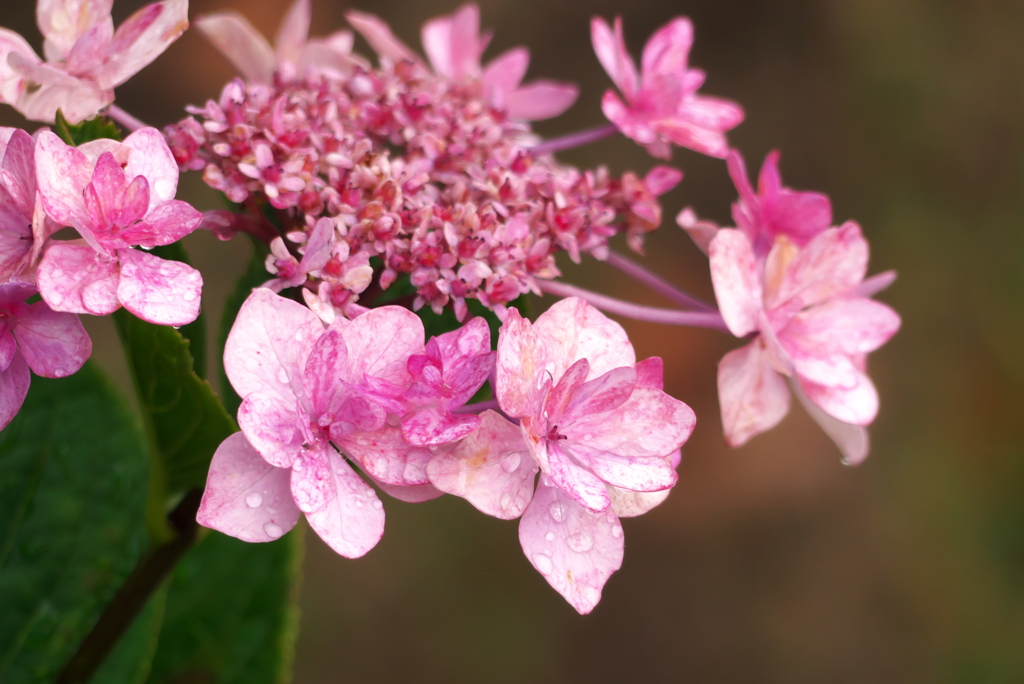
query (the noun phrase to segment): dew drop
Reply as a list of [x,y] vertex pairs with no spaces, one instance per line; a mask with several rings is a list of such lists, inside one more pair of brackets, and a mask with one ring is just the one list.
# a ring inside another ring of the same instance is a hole
[[54,305],[59,305],[64,301],[64,296],[57,292],[50,292],[48,298]]
[[500,506],[503,510],[507,510],[511,507],[512,501],[512,497],[508,492],[502,495],[500,502]]
[[616,538],[622,537],[622,531],[623,533],[622,526],[617,523],[612,526],[611,531],[612,536]]
[[198,293],[193,290],[187,290],[183,293],[182,297],[184,301],[189,302],[195,301],[198,295]]
[[555,541],[555,535],[553,532],[549,532],[545,535],[545,539],[549,542],[551,542]]
[[281,367],[277,374],[277,379],[280,383],[285,384],[289,384],[289,377],[285,369]]
[[584,553],[590,550],[593,546],[593,540],[591,536],[581,529],[580,531],[568,536],[567,541],[568,544],[571,549],[579,553]]
[[383,503],[379,500],[374,500],[373,505],[374,508],[379,510],[383,508]]
[[274,523],[266,523],[263,527],[264,531],[267,535],[273,539],[277,539],[283,535],[283,531],[281,527]]
[[296,341],[301,342],[305,339],[306,334],[304,329],[300,328],[296,332],[294,337]]
[[519,453],[513,452],[504,458],[501,462],[502,469],[507,473],[513,473],[518,467],[521,460]]
[[555,502],[550,505],[549,512],[552,518],[556,522],[560,522],[564,521],[565,517],[565,513],[564,508],[560,502]]
[[549,575],[554,567],[551,559],[548,555],[541,553],[536,553],[532,555],[533,563],[540,573],[544,575]]
[[362,508],[364,505],[362,500],[360,499],[356,499],[355,504],[356,508]]
[[247,506],[251,508],[255,508],[259,507],[263,503],[263,499],[262,495],[258,492],[251,492],[246,495],[245,500]]

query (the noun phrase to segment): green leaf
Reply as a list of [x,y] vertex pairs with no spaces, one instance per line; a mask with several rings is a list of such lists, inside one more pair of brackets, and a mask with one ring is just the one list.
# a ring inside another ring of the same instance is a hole
[[237,428],[207,381],[200,379],[194,372],[188,343],[176,329],[146,323],[122,309],[113,315],[126,355],[136,389],[144,426],[150,445],[151,463],[150,492],[147,507],[147,521],[152,535],[163,542],[171,536],[166,520],[167,508],[189,490],[203,487],[212,455],[221,442]]
[[[58,673],[146,549],[147,537],[143,522],[147,475],[146,443],[137,422],[123,400],[91,363],[75,375],[58,381],[35,377],[20,415],[0,434],[0,681],[9,684],[48,681]],[[138,670],[147,654],[121,654],[124,671]]]
[[[262,242],[252,239],[253,250],[245,272],[241,277],[226,301],[217,339],[217,352],[222,360],[225,343],[239,310],[254,288],[268,281],[270,276],[265,267],[265,261],[269,250]],[[223,369],[223,364],[220,364],[219,379],[223,404],[230,415],[236,415],[241,399],[233,389]]]
[[159,646],[150,672],[149,683],[206,682],[220,684],[275,684],[289,681],[298,624],[298,580],[303,551],[302,525],[278,541],[264,544],[251,544],[217,533],[211,533],[182,559],[173,576]]
[[69,125],[59,108],[56,114],[54,131],[67,145],[76,146],[98,139],[110,139],[121,141],[122,137],[120,130],[114,122],[104,116],[98,116],[76,125]]

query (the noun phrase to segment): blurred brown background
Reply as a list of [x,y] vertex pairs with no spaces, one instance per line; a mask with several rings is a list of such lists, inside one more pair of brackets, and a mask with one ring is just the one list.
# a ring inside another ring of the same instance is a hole
[[[388,532],[376,550],[357,562],[339,558],[310,533],[295,682],[662,682],[1024,682],[1024,305],[1024,4],[1014,0],[747,0],[650,1],[571,3],[483,1],[483,25],[498,29],[488,56],[522,43],[533,50],[531,74],[579,82],[583,97],[567,115],[538,127],[551,136],[602,123],[598,100],[609,83],[589,48],[589,16],[624,14],[628,44],[637,55],[649,33],[678,13],[692,17],[698,37],[690,62],[710,74],[703,92],[738,100],[749,117],[730,137],[755,170],[766,152],[779,147],[785,184],[830,194],[837,219],[856,218],[873,246],[872,273],[895,267],[901,278],[880,297],[904,315],[904,329],[870,361],[884,406],[872,430],[873,455],[857,469],[841,467],[838,452],[797,406],[779,428],[734,451],[723,444],[714,387],[716,360],[739,343],[718,333],[626,323],[639,355],[665,357],[670,392],[695,407],[699,427],[685,449],[679,484],[665,505],[625,525],[628,553],[593,614],[581,618],[533,571],[519,550],[515,523],[487,519],[458,499],[416,505],[388,502]],[[155,126],[181,118],[183,105],[216,96],[232,69],[193,31],[118,92],[118,105]],[[686,205],[724,222],[735,194],[721,162],[682,151],[675,158],[688,177],[665,201],[667,218]],[[709,297],[707,262],[670,221],[648,241],[650,267]],[[247,249],[197,234],[187,241],[207,279],[206,308],[216,322],[223,293],[240,271]],[[455,9],[456,3],[390,0],[357,6],[385,17],[404,40],[417,47],[423,20]],[[654,162],[629,141],[615,139],[565,156],[574,163],[644,171]],[[192,15],[235,6],[272,36],[286,0],[192,0]],[[660,303],[600,264],[565,268],[571,281],[649,303]],[[5,2],[0,21],[40,46],[30,3]],[[341,28],[346,5],[314,0],[314,35]],[[117,347],[101,341],[107,321],[92,323],[101,363],[121,373]],[[213,207],[213,195],[193,176],[182,189],[201,208]],[[116,20],[142,4],[117,0]],[[3,108],[0,125],[22,125],[17,116]]]

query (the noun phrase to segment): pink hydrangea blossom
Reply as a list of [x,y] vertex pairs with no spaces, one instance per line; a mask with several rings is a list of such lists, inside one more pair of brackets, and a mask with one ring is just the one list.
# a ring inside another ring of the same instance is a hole
[[311,0],[295,0],[278,30],[274,47],[241,15],[235,12],[225,12],[201,16],[195,21],[196,28],[221,52],[229,59],[247,81],[271,85],[276,74],[285,79],[290,79],[300,75],[307,67],[314,66],[323,69],[332,69],[339,73],[351,71],[353,35],[349,30],[338,31],[323,39],[310,40],[308,36],[311,20]]
[[[520,540],[530,562],[580,613],[587,613],[598,603],[602,586],[621,563],[623,544],[618,515],[635,515],[657,504],[675,483],[679,450],[695,426],[691,409],[661,390],[661,364],[657,359],[638,363],[623,328],[580,299],[570,298],[557,303],[532,324],[510,308],[499,338],[495,379],[498,402],[504,414],[520,422],[519,428],[494,412],[484,412],[481,427],[462,442],[439,452],[427,469],[436,487],[465,497],[481,510],[507,519],[521,515]],[[541,477],[533,492],[537,471]]]
[[44,254],[38,269],[38,283],[41,296],[53,310],[100,315],[111,313],[122,306],[146,321],[166,325],[184,325],[194,320],[199,313],[202,278],[198,271],[183,263],[163,259],[132,247],[148,248],[173,243],[194,230],[202,221],[202,214],[183,201],[174,200],[178,178],[178,168],[160,132],[146,127],[128,136],[123,143],[100,139],[77,148],[70,147],[48,130],[39,134],[36,152],[36,169],[43,208],[58,223],[76,228],[83,240],[53,242]]
[[27,394],[30,382],[30,370],[40,376],[54,378],[66,377],[78,371],[91,354],[92,347],[90,339],[76,315],[52,311],[43,301],[30,304],[25,301],[37,292],[31,283],[11,282],[0,284],[0,429],[4,428],[16,415]]
[[735,447],[779,422],[789,410],[790,394],[786,379],[790,379],[794,390],[815,410],[810,411],[843,450],[846,463],[858,463],[867,455],[867,440],[863,427],[874,421],[878,408],[877,391],[865,372],[866,354],[884,344],[900,327],[900,318],[892,309],[865,296],[868,247],[856,223],[849,222],[840,227],[823,230],[801,247],[786,234],[777,235],[767,256],[759,259],[748,235],[737,229],[720,229],[710,244],[709,254],[713,284],[723,318],[733,334],[740,338],[756,332],[750,344],[727,354],[719,365],[718,384],[726,440]]
[[682,17],[674,19],[655,33],[645,45],[640,74],[625,47],[621,18],[616,18],[613,31],[602,18],[594,17],[591,26],[592,43],[599,60],[621,93],[625,103],[611,90],[606,92],[602,101],[602,109],[606,117],[616,125],[623,134],[644,146],[653,157],[668,159],[671,155],[670,143],[718,157],[726,157],[728,147],[724,133],[738,125],[743,119],[743,110],[732,102],[695,94],[706,78],[703,71],[688,68],[687,59],[693,40],[693,28],[689,20]]
[[9,30],[0,28],[0,102],[8,103],[30,120],[52,122],[59,108],[69,122],[75,123],[88,118],[114,101],[114,89],[150,63],[187,29],[188,0],[166,0],[143,7],[114,30],[111,14],[113,0],[40,0],[37,7],[37,21],[44,38],[45,61],[40,59],[21,36]]

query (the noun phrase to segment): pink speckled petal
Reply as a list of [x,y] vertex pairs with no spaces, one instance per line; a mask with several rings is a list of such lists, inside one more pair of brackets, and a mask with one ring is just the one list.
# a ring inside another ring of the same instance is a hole
[[614,368],[634,365],[636,361],[635,352],[623,328],[584,300],[572,297],[558,302],[538,317],[534,326],[540,342],[544,346],[547,357],[546,368],[556,380],[576,361],[586,358],[590,366],[589,380],[599,376]]
[[359,32],[380,56],[385,57],[395,63],[405,60],[418,64],[422,64],[418,56],[404,44],[396,38],[386,23],[377,17],[373,15],[356,11],[348,11],[345,16],[350,25]]
[[635,66],[625,47],[622,29],[621,18],[617,17],[614,24],[614,33],[602,17],[593,17],[591,23],[591,36],[592,44],[599,61],[614,83],[628,100],[633,100],[638,96],[640,87],[640,79]]
[[604,482],[591,472],[575,464],[566,453],[549,442],[547,446],[547,466],[544,470],[554,484],[580,505],[592,511],[597,512],[607,510],[610,505],[610,500]]
[[504,519],[513,519],[521,516],[532,498],[537,467],[524,442],[520,429],[495,412],[489,410],[480,414],[481,426],[459,443],[439,450],[426,468],[431,482],[440,490],[464,498],[485,514]]
[[527,71],[529,63],[529,51],[521,46],[507,51],[490,61],[484,69],[481,79],[485,89],[489,94],[495,104],[499,106],[504,106],[504,97],[515,90],[523,80]]
[[342,556],[353,558],[362,556],[375,546],[383,535],[385,518],[382,503],[374,491],[333,448],[327,446],[301,468],[292,467],[292,491],[301,510],[305,511],[310,526],[330,547]]
[[789,412],[790,396],[784,379],[773,368],[767,352],[761,340],[756,338],[751,344],[725,354],[718,367],[718,389],[724,430],[727,443],[731,446],[740,446],[754,436],[776,425]]
[[166,0],[142,7],[121,24],[115,33],[103,65],[94,72],[94,78],[102,89],[111,89],[123,83],[136,73],[148,65],[167,49],[188,28],[188,0]]
[[641,64],[645,88],[649,86],[647,81],[650,75],[663,74],[678,78],[687,71],[688,55],[693,43],[693,26],[688,18],[678,17],[656,31],[647,42],[642,53]]
[[429,484],[402,486],[375,481],[378,487],[388,495],[400,501],[407,503],[420,503],[438,498],[444,495],[444,492]]
[[689,437],[695,426],[695,415],[691,408],[660,390],[644,387],[636,387],[626,401],[611,411],[603,413],[592,413],[578,417],[569,424],[560,427],[569,440],[599,450],[632,457],[664,456],[678,449]]
[[851,387],[828,387],[811,383],[799,378],[800,385],[808,399],[826,413],[840,422],[863,426],[871,423],[877,415],[879,403],[877,390],[868,376],[857,370],[855,384]]
[[253,392],[246,396],[239,408],[237,417],[239,426],[251,445],[256,449],[267,462],[277,467],[290,468],[301,452],[304,441],[304,435],[299,422],[300,418],[294,409],[294,400],[291,404],[283,403],[274,394],[262,392]]
[[30,385],[31,375],[28,367],[21,354],[15,352],[5,370],[0,371],[0,430],[6,427],[19,411],[27,394]]
[[266,462],[246,440],[242,433],[233,433],[219,446],[212,459],[204,493],[197,515],[197,523],[248,542],[267,542],[275,540],[294,527],[301,514],[292,497],[290,486],[290,469],[276,467]]
[[868,258],[868,245],[862,236],[858,224],[849,221],[842,226],[824,231],[810,241],[789,264],[774,300],[766,303],[772,308],[798,296],[803,306],[807,307],[834,297],[849,293],[860,284],[866,274]]
[[126,177],[131,179],[137,176],[143,176],[147,179],[150,189],[149,208],[150,212],[160,205],[174,199],[180,172],[177,164],[161,132],[151,127],[144,127],[132,133],[124,139],[123,143],[130,151],[125,170]]
[[519,529],[520,542],[528,560],[563,597],[581,614],[589,613],[599,601],[603,587],[611,574],[621,567],[624,549],[622,528],[612,510],[596,513],[584,509],[542,477],[533,500],[522,517]]
[[264,288],[257,288],[249,297],[239,311],[225,345],[224,363],[225,371],[237,393],[243,397],[256,391],[272,392],[284,403],[294,403],[297,397],[303,393],[303,368],[313,346],[325,330],[321,321],[312,311],[297,302],[283,298]]
[[7,29],[0,27],[0,102],[13,105],[25,88],[26,84],[20,74],[9,65],[8,58],[12,53],[20,54],[24,60],[37,64],[41,61],[29,44],[21,35]]
[[147,248],[174,243],[194,231],[202,222],[203,214],[184,201],[172,200],[161,204],[147,214],[144,219],[129,226],[121,231],[121,236],[129,245],[137,245]]
[[758,316],[762,309],[762,298],[763,294],[761,270],[758,266],[749,239],[740,231],[732,229],[720,229],[708,247],[712,282],[722,315],[730,331],[737,337],[742,337],[759,329]]
[[351,321],[346,321],[342,330],[348,349],[348,370],[344,379],[356,385],[367,374],[401,386],[409,381],[407,363],[410,356],[424,352],[424,331],[422,322],[418,316],[407,309],[396,306],[386,306],[370,310]]
[[838,447],[842,454],[842,462],[846,465],[853,466],[858,465],[865,460],[869,452],[870,442],[866,427],[842,422],[827,414],[810,401],[797,382],[791,382],[792,388],[799,401],[811,417],[833,441]]
[[530,321],[520,316],[517,310],[512,308],[508,312],[499,334],[496,363],[496,395],[502,410],[512,417],[521,417],[539,410],[544,397],[538,392],[544,379],[546,360],[545,352],[539,341],[536,330]]
[[12,329],[26,362],[34,373],[41,376],[55,378],[68,376],[78,371],[91,354],[92,343],[77,315],[53,311],[43,302],[36,302],[30,306],[28,311],[14,322]]
[[649,511],[666,500],[671,490],[667,489],[653,492],[640,492],[622,489],[615,487],[609,486],[609,493],[612,501],[611,510],[618,518],[639,516]]
[[428,407],[412,412],[403,418],[401,424],[402,435],[410,444],[421,446],[438,446],[455,442],[465,437],[476,429],[480,423],[479,416],[468,414],[454,414],[437,407]]
[[200,272],[184,263],[162,259],[151,254],[133,249],[118,250],[121,275],[116,294],[124,307],[140,318],[154,324],[179,326],[191,323],[199,314],[201,293],[203,281]]
[[35,142],[29,134],[20,129],[13,129],[5,147],[0,144],[0,177],[2,190],[9,193],[11,203],[24,217],[32,217],[35,205],[37,185],[34,155]]
[[91,182],[93,166],[82,151],[67,145],[50,131],[42,131],[37,137],[35,161],[38,186],[44,208],[55,221],[65,226],[76,225],[81,222],[74,219],[86,216],[82,193],[86,186]]
[[91,27],[111,22],[111,11],[114,0],[39,0],[36,9],[36,17],[39,28],[47,43],[47,56],[50,61],[58,61],[68,54],[81,36]]
[[371,432],[363,432],[340,436],[332,430],[331,439],[344,453],[358,463],[365,472],[376,480],[388,484],[405,486],[425,484],[429,482],[426,466],[433,456],[428,449],[410,444],[403,438],[400,429],[389,427]]
[[37,282],[42,299],[55,311],[108,315],[121,306],[117,296],[119,274],[116,262],[99,255],[90,247],[82,243],[54,243],[46,250],[37,272]]

